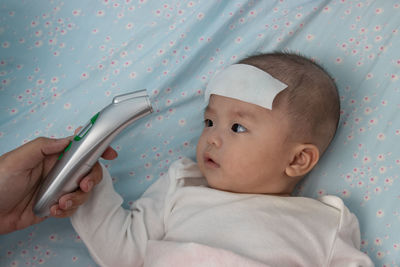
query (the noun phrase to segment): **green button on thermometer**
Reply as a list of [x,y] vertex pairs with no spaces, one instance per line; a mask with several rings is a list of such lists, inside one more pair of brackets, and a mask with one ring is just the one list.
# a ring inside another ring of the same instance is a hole
[[78,133],[60,156],[59,159],[47,176],[38,193],[33,211],[38,216],[43,217],[49,215],[51,206],[57,203],[59,198],[63,195],[77,189],[80,181],[90,170],[112,141],[122,130],[135,121],[149,114],[153,111],[150,101],[145,89],[114,97],[112,103],[96,114],[92,117],[82,130]]
[[[73,139],[75,141],[79,141],[89,132],[93,125],[96,121],[100,113],[99,111],[97,114],[92,117],[87,125],[83,128],[82,129]],[[58,158],[59,161],[64,155],[64,153],[65,153],[70,149],[72,145],[72,141],[71,141],[64,151],[63,154],[62,152]]]
[[101,112],[99,112],[91,118],[88,124],[83,128],[82,129],[74,138],[75,141],[80,141],[90,130],[96,121],[100,113]]

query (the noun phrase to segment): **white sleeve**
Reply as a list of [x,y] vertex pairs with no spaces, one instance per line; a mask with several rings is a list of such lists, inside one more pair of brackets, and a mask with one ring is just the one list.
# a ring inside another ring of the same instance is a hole
[[358,220],[355,215],[351,213],[340,198],[330,196],[326,196],[322,201],[327,204],[332,206],[340,210],[340,219],[334,243],[332,248],[328,266],[333,267],[373,267],[374,265],[368,256],[360,250],[360,232]]
[[164,234],[164,210],[165,199],[169,185],[169,180],[167,176],[161,177],[144,193],[142,197],[135,202],[132,210],[126,210],[121,207],[123,201],[120,195],[114,191],[111,177],[107,170],[103,166],[103,179],[93,190],[87,202],[78,208],[77,212],[70,218],[73,226],[87,247],[94,260],[101,266],[142,266],[148,240],[155,239],[161,239]]

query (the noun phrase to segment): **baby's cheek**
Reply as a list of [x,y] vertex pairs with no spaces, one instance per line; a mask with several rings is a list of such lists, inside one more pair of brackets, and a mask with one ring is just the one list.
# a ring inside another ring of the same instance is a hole
[[242,155],[242,157],[232,156],[230,161],[229,159],[225,165],[225,171],[231,178],[239,176],[240,178],[245,173],[247,166],[246,168],[245,158],[244,160],[245,155]]

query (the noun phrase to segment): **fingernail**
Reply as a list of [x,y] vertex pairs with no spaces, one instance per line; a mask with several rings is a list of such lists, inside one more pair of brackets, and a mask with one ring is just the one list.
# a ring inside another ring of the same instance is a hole
[[69,200],[65,202],[67,203],[65,205],[66,209],[70,209],[68,208],[72,207],[72,202],[73,201]]
[[89,181],[88,184],[88,191],[90,191],[92,189],[93,185],[93,181]]

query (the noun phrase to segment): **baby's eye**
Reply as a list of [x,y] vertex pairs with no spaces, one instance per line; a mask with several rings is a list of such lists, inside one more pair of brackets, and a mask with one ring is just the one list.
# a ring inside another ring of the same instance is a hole
[[205,119],[204,121],[205,127],[212,127],[213,125],[213,121],[209,119]]
[[237,123],[233,124],[231,128],[233,132],[238,133],[246,132],[247,130],[246,128],[241,125]]

